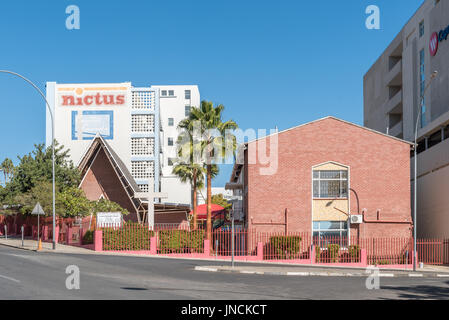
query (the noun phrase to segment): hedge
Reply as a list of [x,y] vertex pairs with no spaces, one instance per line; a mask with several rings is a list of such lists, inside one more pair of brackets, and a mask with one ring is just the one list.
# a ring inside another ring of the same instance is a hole
[[160,253],[198,253],[203,252],[203,246],[205,235],[204,230],[196,230],[192,231],[184,230],[164,230],[158,232],[159,240],[159,246],[158,248]]
[[300,246],[301,236],[274,236],[270,238],[270,244],[276,251],[278,258],[283,259],[290,259],[295,258],[300,251]]
[[154,232],[148,229],[148,226],[144,226],[137,223],[131,222],[127,222],[120,228],[115,229],[113,228],[107,228],[103,229],[103,250],[131,250],[135,251],[140,250],[150,250],[150,239],[154,236]]
[[82,243],[85,244],[92,244],[93,242],[93,236],[94,232],[90,230],[87,230],[82,239]]

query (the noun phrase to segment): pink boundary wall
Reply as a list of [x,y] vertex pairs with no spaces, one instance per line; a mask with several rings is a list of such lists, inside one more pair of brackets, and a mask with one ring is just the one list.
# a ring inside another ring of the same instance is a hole
[[[233,260],[242,262],[259,261],[269,263],[283,263],[297,265],[303,265],[312,264],[318,266],[352,267],[365,268],[369,266],[367,260],[367,253],[365,249],[361,249],[361,262],[357,263],[316,263],[315,250],[311,250],[311,254],[309,259],[276,260],[263,260],[263,243],[259,242],[257,245],[257,254],[253,256],[235,256]],[[176,254],[157,254],[157,237],[152,237],[150,241],[150,250],[112,250],[106,252],[111,252],[142,255],[153,255],[171,257],[175,258],[212,259],[223,261],[231,261],[231,257],[227,256],[215,256],[211,253],[209,240],[204,240],[204,253]],[[98,251],[103,251],[102,244],[102,231],[96,230],[94,233],[94,239],[93,250]],[[378,268],[399,269],[412,269],[414,264],[401,265],[377,265]]]

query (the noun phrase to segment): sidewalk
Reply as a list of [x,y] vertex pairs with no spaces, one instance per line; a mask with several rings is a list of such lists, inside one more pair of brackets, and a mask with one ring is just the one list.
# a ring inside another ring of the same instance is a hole
[[[183,258],[166,255],[154,255],[120,252],[94,251],[86,248],[61,244],[56,244],[56,250],[52,250],[52,243],[48,242],[42,242],[42,249],[38,252],[75,254],[100,255],[104,255],[134,257],[141,257],[167,259],[181,259],[228,263],[228,265],[214,266],[196,266],[195,271],[218,272],[226,272],[265,275],[309,276],[365,276],[369,276],[365,268],[315,265],[295,265],[284,263],[272,263],[260,261],[235,262],[239,264],[245,263],[245,266],[237,265],[232,269],[230,265],[230,260],[217,260],[213,257],[207,258],[191,258],[187,257]],[[389,277],[436,277],[440,278],[449,277],[449,267],[443,266],[426,265],[421,269],[417,269],[417,273],[410,270],[401,270],[384,268],[380,269],[380,276]],[[37,240],[25,239],[23,247],[21,238],[10,238],[6,239],[2,237],[0,240],[0,245],[26,250],[36,251],[37,247]]]
[[[64,253],[79,254],[96,254],[96,252],[85,248],[60,244],[58,243],[56,246],[56,250],[52,249],[52,242],[42,242],[42,249],[40,252]],[[3,236],[0,240],[0,245],[12,247],[20,249],[36,251],[38,244],[36,240],[26,239],[24,240],[24,244],[22,247],[22,240],[17,238],[10,238],[10,237],[6,240]]]
[[[234,266],[234,269],[229,265],[224,266],[196,266],[195,271],[212,272],[239,273],[244,274],[269,275],[294,276],[321,276],[344,277],[366,277],[373,273],[373,269],[358,268],[328,267],[320,265],[288,266]],[[404,270],[390,269],[379,269],[379,277],[410,277],[443,278],[449,278],[449,267],[439,266],[424,266],[424,268],[416,270],[416,272]]]

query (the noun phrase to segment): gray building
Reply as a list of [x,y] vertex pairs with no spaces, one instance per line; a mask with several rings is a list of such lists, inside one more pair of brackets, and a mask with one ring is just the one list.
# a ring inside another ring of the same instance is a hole
[[[387,48],[364,76],[364,126],[413,142],[416,122],[420,114],[418,126],[418,198],[418,225],[418,236],[449,237],[449,37],[449,0],[426,0],[411,18]],[[437,77],[430,82],[433,71],[438,71]],[[413,153],[411,156],[413,178]]]

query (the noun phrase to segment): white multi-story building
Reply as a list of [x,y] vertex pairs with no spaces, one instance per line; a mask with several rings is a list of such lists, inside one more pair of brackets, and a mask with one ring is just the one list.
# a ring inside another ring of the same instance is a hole
[[[182,183],[177,177],[172,174],[173,164],[176,154],[177,124],[187,116],[191,106],[198,106],[200,102],[198,86],[156,86],[140,88],[133,87],[130,82],[101,84],[59,84],[55,82],[47,82],[46,89],[46,96],[54,115],[55,125],[55,139],[66,148],[70,149],[70,158],[76,166],[96,134],[100,134],[114,150],[129,170],[142,191],[147,191],[150,179],[154,179],[154,190],[168,193],[168,198],[160,200],[165,203],[191,204],[191,186],[187,183]],[[46,122],[46,145],[50,146],[52,137],[50,115],[47,109]]]
[[199,107],[200,103],[200,94],[197,86],[193,85],[155,85],[150,88],[159,92],[160,108],[160,119],[162,131],[161,134],[161,146],[163,151],[161,161],[161,191],[167,193],[169,197],[163,201],[167,203],[177,203],[192,204],[191,185],[180,183],[179,178],[172,173],[174,161],[177,157],[176,146],[177,139],[179,132],[178,125],[180,121],[188,117],[192,106]]

